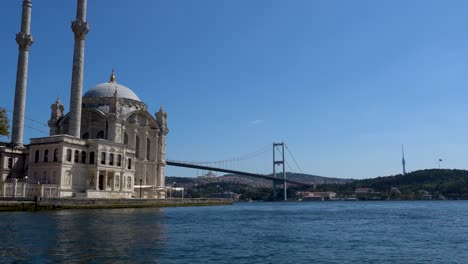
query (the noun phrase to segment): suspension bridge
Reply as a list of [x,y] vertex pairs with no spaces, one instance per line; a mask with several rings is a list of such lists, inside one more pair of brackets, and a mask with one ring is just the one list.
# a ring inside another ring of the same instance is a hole
[[[259,178],[272,181],[273,187],[273,197],[276,197],[276,184],[283,184],[283,199],[287,201],[287,184],[303,185],[308,186],[313,186],[313,184],[292,180],[286,178],[286,166],[290,172],[298,172],[303,173],[302,169],[285,143],[281,143],[275,143],[263,147],[256,151],[243,156],[231,158],[231,159],[207,162],[195,162],[170,160],[166,160],[166,165],[171,166],[195,169],[203,171],[227,173],[249,177]],[[294,168],[286,161],[286,151],[292,159]],[[268,169],[261,167],[267,164],[271,164],[272,172]],[[250,168],[251,173],[246,168]]]

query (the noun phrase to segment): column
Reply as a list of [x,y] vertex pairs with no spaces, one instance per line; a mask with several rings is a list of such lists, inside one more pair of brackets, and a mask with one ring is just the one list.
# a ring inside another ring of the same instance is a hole
[[77,9],[76,20],[72,22],[72,26],[71,27],[75,37],[74,50],[71,87],[70,106],[69,134],[75,137],[80,137],[82,94],[84,59],[84,55],[85,37],[89,30],[89,25],[86,21],[86,4],[87,0],[77,0]]
[[96,170],[95,175],[95,190],[99,190],[99,170]]
[[105,173],[103,181],[103,190],[107,190],[108,173],[108,171],[105,171]]
[[111,178],[111,190],[114,191],[115,189],[115,176],[116,178],[115,172],[113,172]]
[[124,191],[122,190],[126,187],[124,185],[125,183],[125,177],[123,173],[121,173],[120,178],[120,191]]
[[29,55],[29,48],[33,43],[33,39],[30,33],[30,27],[32,3],[31,0],[23,0],[21,30],[16,36],[16,41],[19,47],[15,93],[12,128],[12,139],[11,143],[16,146],[23,146],[24,119],[25,111],[26,90]]

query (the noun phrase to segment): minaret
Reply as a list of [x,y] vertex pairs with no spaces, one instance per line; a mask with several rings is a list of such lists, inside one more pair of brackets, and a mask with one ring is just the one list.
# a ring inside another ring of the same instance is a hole
[[68,134],[76,137],[80,137],[81,116],[82,96],[83,77],[84,65],[84,53],[85,37],[89,30],[89,26],[86,20],[86,0],[77,0],[77,9],[76,20],[72,22],[72,26],[71,27],[75,37],[74,50],[73,63],[71,87],[70,104],[70,112],[69,129]]
[[31,0],[23,0],[22,9],[21,31],[16,34],[16,41],[19,47],[18,61],[15,94],[12,130],[12,145],[22,147],[23,145],[24,117],[25,113],[26,90],[28,68],[29,48],[33,44],[33,39],[30,33],[31,12],[32,6]]
[[404,154],[404,147],[402,144],[402,161],[403,175],[406,175],[405,161]]

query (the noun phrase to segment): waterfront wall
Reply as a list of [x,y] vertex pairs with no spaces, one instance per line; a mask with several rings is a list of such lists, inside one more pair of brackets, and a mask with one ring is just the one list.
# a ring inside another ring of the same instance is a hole
[[191,206],[202,206],[225,205],[230,205],[234,201],[226,199],[207,199],[203,198],[197,199],[92,199],[70,198],[59,198],[55,199],[48,199],[40,200],[36,202],[32,201],[11,200],[7,201],[0,201],[0,211],[24,211],[47,210],[74,209],[94,209],[117,208],[133,208],[156,207],[168,207]]

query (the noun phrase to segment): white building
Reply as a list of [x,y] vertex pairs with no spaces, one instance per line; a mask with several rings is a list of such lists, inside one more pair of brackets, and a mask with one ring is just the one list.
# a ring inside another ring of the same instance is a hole
[[60,198],[70,196],[96,198],[127,198],[132,196],[135,184],[149,186],[155,191],[151,197],[166,198],[165,183],[165,167],[167,124],[167,115],[162,108],[153,115],[148,112],[147,107],[132,90],[116,82],[113,70],[109,81],[92,87],[82,96],[84,57],[84,41],[89,28],[86,18],[86,0],[77,0],[77,19],[71,23],[75,39],[70,102],[70,111],[65,113],[65,107],[59,99],[51,105],[51,116],[48,122],[51,134],[47,137],[30,139],[30,145],[23,145],[24,113],[29,47],[33,43],[29,24],[31,20],[31,0],[23,0],[22,31],[17,34],[16,40],[19,46],[18,71],[12,129],[12,140],[10,144],[0,144],[0,180],[28,177],[33,183],[53,184],[58,186]]

